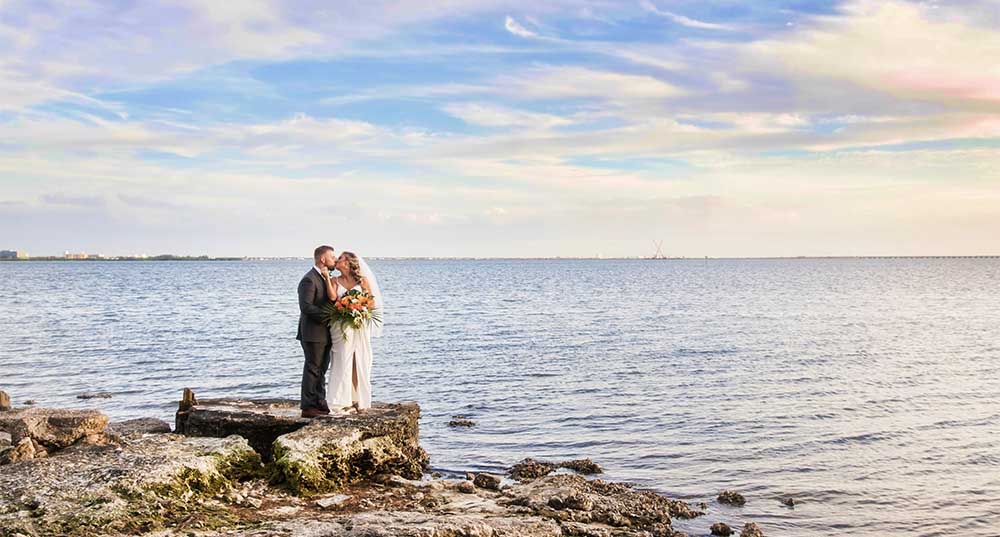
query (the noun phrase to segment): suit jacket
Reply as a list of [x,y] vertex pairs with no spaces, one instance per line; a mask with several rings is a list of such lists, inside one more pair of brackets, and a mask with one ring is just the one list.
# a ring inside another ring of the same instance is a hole
[[298,286],[298,296],[300,315],[297,337],[298,340],[306,342],[318,342],[327,343],[331,341],[329,328],[324,321],[323,307],[330,302],[327,295],[325,283],[319,273],[314,269],[310,269],[308,273],[304,275]]

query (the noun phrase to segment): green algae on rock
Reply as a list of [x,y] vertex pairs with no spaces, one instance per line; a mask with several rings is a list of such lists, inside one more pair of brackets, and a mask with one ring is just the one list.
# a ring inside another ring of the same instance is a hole
[[87,535],[148,532],[159,528],[175,526],[184,518],[197,519],[202,527],[219,526],[231,523],[227,514],[220,511],[214,514],[211,506],[202,505],[202,500],[233,485],[237,480],[262,473],[260,457],[243,438],[187,438],[170,434],[147,435],[134,442],[127,442],[120,447],[79,445],[62,451],[52,457],[8,465],[0,474],[0,505],[8,506],[0,511],[0,535]]
[[385,404],[377,402],[373,407],[359,414],[318,418],[299,430],[278,437],[273,444],[272,476],[276,482],[284,483],[291,491],[303,495],[334,491],[346,485],[369,479],[379,474],[396,474],[411,479],[419,479],[428,465],[427,453],[419,446],[419,406],[413,403]]

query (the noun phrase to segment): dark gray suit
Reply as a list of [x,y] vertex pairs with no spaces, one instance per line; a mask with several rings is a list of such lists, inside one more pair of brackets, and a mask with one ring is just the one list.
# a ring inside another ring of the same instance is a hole
[[313,268],[303,277],[298,286],[298,296],[300,315],[297,338],[301,343],[304,353],[305,359],[301,389],[301,408],[329,409],[326,400],[325,376],[330,364],[331,339],[329,327],[324,322],[323,306],[330,302],[327,295],[325,283],[321,275]]

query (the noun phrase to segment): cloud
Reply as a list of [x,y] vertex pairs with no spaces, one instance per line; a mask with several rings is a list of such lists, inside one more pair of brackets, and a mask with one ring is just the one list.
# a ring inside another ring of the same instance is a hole
[[455,103],[444,106],[444,111],[470,124],[489,127],[520,127],[545,129],[553,127],[569,125],[574,122],[570,119],[555,115],[523,111],[489,104],[475,103]]
[[508,32],[517,36],[525,38],[534,38],[539,36],[535,33],[527,29],[510,16],[506,16],[505,21],[505,27]]
[[744,58],[753,69],[779,72],[793,81],[821,84],[825,81],[842,81],[907,100],[930,101],[954,108],[973,110],[1000,110],[1000,45],[1000,34],[993,28],[975,26],[961,19],[940,14],[924,4],[890,0],[853,0],[841,8],[838,13],[798,25],[799,29],[776,38],[759,40],[743,48]]
[[513,96],[540,99],[595,98],[609,101],[663,99],[680,96],[685,93],[683,89],[649,75],[627,74],[575,66],[538,66],[521,75],[500,77],[498,81],[498,91],[508,92]]
[[733,31],[737,29],[728,25],[704,22],[668,11],[660,9],[649,0],[640,0],[640,6],[647,11],[668,19],[676,23],[686,27],[700,29],[710,30]]

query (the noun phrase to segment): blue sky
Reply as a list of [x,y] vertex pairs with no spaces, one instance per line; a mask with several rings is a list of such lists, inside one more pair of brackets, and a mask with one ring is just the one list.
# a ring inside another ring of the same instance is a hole
[[928,2],[890,1],[510,1],[228,2],[0,1],[0,246],[43,256],[68,250],[120,254],[305,255],[319,242],[376,256],[623,256],[652,254],[652,240],[663,240],[669,255],[724,256],[1000,253],[1000,7],[993,1]]

